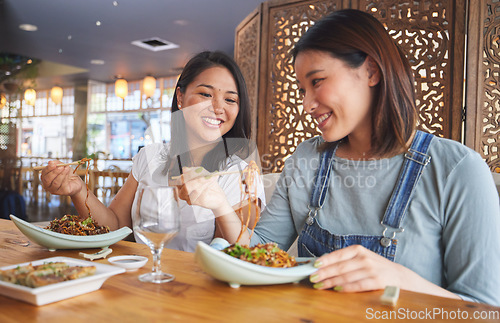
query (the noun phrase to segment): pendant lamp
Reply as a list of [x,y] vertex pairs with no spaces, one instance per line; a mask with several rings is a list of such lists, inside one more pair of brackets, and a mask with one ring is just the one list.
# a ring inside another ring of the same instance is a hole
[[24,99],[27,104],[30,105],[34,106],[36,99],[36,91],[33,89],[27,89],[24,94]]
[[149,98],[153,96],[155,92],[156,88],[156,80],[154,77],[150,76],[146,76],[143,81],[143,92],[146,96],[146,98]]
[[115,95],[120,98],[125,99],[128,94],[128,82],[124,79],[117,79],[115,82]]
[[51,90],[50,96],[53,102],[57,105],[61,104],[63,95],[63,90],[62,88],[58,86],[54,86]]

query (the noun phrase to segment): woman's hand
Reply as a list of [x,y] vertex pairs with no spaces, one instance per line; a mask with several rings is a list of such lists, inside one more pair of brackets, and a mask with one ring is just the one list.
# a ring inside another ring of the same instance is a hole
[[49,161],[48,166],[43,169],[41,173],[41,179],[42,185],[44,189],[52,194],[59,195],[65,195],[72,196],[77,194],[84,188],[85,184],[78,175],[74,174],[72,168],[68,166],[60,167],[55,166],[61,163],[60,161]]
[[354,245],[333,252],[317,259],[314,266],[320,269],[310,277],[311,282],[315,283],[313,288],[322,289],[327,289],[332,288],[337,291],[354,292],[358,292],[383,289],[388,285],[398,286],[402,288],[411,280],[410,270],[379,255],[367,249],[360,245]]
[[172,185],[176,185],[179,190],[179,194],[180,198],[186,201],[190,205],[196,205],[213,210],[217,209],[226,202],[227,205],[227,200],[225,195],[217,180],[218,176],[214,176],[212,175],[202,167],[183,167],[183,174],[179,180],[170,183]]
[[354,245],[333,252],[329,254],[322,256],[316,260],[315,265],[319,270],[314,274],[310,276],[310,281],[314,283],[314,288],[321,289],[327,289],[332,288],[337,291],[346,292],[359,292],[382,289],[389,285],[393,286],[397,286],[402,289],[445,297],[459,299],[459,296],[423,278],[416,273],[401,265],[393,262],[371,251],[360,245]]

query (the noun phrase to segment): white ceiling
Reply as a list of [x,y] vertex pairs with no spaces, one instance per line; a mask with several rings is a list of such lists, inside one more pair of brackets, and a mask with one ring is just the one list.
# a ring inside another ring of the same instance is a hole
[[[47,62],[39,71],[42,77],[37,80],[38,89],[47,89],[54,85],[71,86],[89,79],[109,83],[114,81],[114,77],[119,75],[128,80],[138,80],[149,74],[158,77],[177,75],[182,67],[192,55],[203,50],[221,50],[233,56],[235,29],[240,22],[264,1],[261,0],[67,0],[0,0],[0,53],[16,54],[35,58]],[[155,52],[132,45],[132,41],[151,38],[156,37],[177,44],[179,48]],[[34,32],[19,30],[19,24],[35,24],[39,29]],[[102,66],[91,64],[91,60],[101,60],[105,62]],[[101,25],[97,26],[96,21],[100,21]]]

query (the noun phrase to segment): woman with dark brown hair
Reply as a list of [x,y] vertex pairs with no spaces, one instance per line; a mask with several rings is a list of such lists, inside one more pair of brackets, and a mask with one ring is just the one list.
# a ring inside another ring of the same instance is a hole
[[[58,168],[59,161],[51,161],[43,171],[41,177],[44,188],[53,194],[70,196],[81,219],[89,217],[89,212],[102,225],[107,225],[112,231],[127,225],[132,228],[138,200],[139,187],[173,183],[172,177],[198,172],[198,170],[211,171],[227,171],[231,173],[209,178],[210,189],[221,191],[225,202],[238,208],[242,201],[240,191],[241,180],[238,172],[248,166],[246,159],[251,152],[250,104],[245,81],[237,64],[231,57],[220,51],[205,51],[197,54],[189,60],[178,79],[172,103],[171,128],[171,140],[167,145],[159,142],[144,146],[133,159],[133,165],[129,177],[108,206],[104,205],[91,191],[88,195],[86,185],[73,171],[69,166]],[[216,228],[217,220],[211,211],[196,206],[190,207],[186,201],[180,201],[181,227],[179,232],[168,245],[169,248],[193,252],[198,241],[209,243],[217,235]],[[260,179],[256,179],[257,195],[264,207],[265,203],[264,190]],[[136,241],[142,241],[136,234]]]
[[[500,305],[500,219],[499,200],[489,168],[477,153],[459,143],[416,130],[417,116],[413,75],[407,59],[378,20],[367,13],[355,10],[340,10],[329,15],[312,26],[299,40],[292,51],[296,75],[305,110],[316,120],[322,135],[302,142],[286,162],[272,198],[267,205],[251,239],[246,232],[240,243],[252,245],[274,241],[285,251],[297,240],[298,256],[315,256],[318,271],[309,278],[316,288],[347,292],[357,292],[379,289],[392,285],[408,290]],[[229,217],[220,217],[224,236],[230,243],[235,241],[239,231],[236,220]],[[229,208],[221,205],[213,212],[223,214]]]

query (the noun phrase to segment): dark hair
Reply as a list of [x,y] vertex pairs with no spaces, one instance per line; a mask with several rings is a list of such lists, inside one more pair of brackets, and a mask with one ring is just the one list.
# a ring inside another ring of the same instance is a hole
[[[183,94],[188,86],[201,73],[210,68],[219,66],[227,69],[232,75],[235,81],[239,98],[239,111],[233,126],[223,137],[221,142],[205,156],[201,166],[205,168],[209,171],[214,171],[219,169],[223,166],[223,162],[231,155],[237,153],[245,154],[247,147],[245,144],[246,140],[239,140],[235,141],[230,145],[226,144],[228,138],[243,138],[250,139],[251,135],[250,104],[248,93],[245,81],[240,69],[234,60],[223,52],[217,51],[204,51],[191,58],[184,68],[177,82],[176,86]],[[175,174],[179,173],[179,167],[173,167],[173,163],[177,164],[180,160],[183,166],[193,166],[190,154],[186,149],[187,145],[186,136],[185,120],[183,114],[174,112],[180,111],[178,106],[176,92],[175,90],[172,102],[171,137],[170,149],[167,160],[167,167]]]
[[368,13],[358,10],[347,9],[334,12],[316,22],[297,42],[292,50],[293,60],[301,52],[308,50],[317,50],[330,53],[334,58],[339,59],[352,68],[357,68],[363,64],[368,55],[377,63],[382,77],[377,87],[376,101],[372,110],[372,153],[379,155],[387,155],[407,148],[407,143],[416,127],[417,117],[413,72],[406,57],[379,21]]

